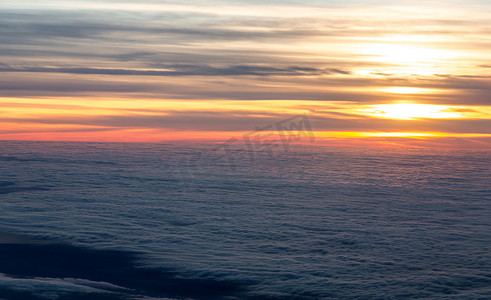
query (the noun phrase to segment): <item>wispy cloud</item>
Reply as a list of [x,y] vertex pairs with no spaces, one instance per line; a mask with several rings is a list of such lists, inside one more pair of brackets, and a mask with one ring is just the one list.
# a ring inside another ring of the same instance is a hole
[[5,65],[0,65],[0,72],[17,72],[40,73],[58,73],[77,74],[126,75],[149,76],[241,76],[245,75],[260,76],[309,76],[318,75],[341,74],[349,74],[349,72],[337,69],[319,69],[307,67],[293,67],[279,68],[264,66],[238,65],[220,68],[219,67],[186,65],[160,65],[166,70],[149,70],[127,69],[85,68],[42,67],[13,67]]
[[[486,1],[472,0],[472,6],[457,0],[442,4],[435,1],[335,1],[258,1],[248,0],[226,1],[100,1],[82,0],[76,1],[3,1],[0,13],[0,104],[0,110],[11,114],[18,103],[15,115],[4,116],[4,122],[37,122],[44,125],[105,126],[111,128],[130,127],[175,130],[244,130],[253,123],[290,114],[272,105],[270,114],[252,115],[249,107],[257,107],[257,101],[272,100],[282,103],[303,101],[304,111],[311,111],[314,124],[321,130],[407,130],[463,132],[485,132],[489,126],[485,119],[400,121],[363,117],[328,107],[315,108],[309,101],[343,105],[347,108],[358,105],[404,102],[451,105],[480,111],[479,107],[490,107],[489,94],[491,87],[489,46],[491,7]],[[249,101],[247,105],[238,110],[170,109],[163,103],[176,100],[175,106],[183,106],[182,101]],[[66,105],[79,105],[80,111],[86,111],[86,116],[68,117],[63,109],[33,119],[32,112],[43,108],[23,102],[24,98],[38,98],[48,106],[63,100]],[[100,101],[104,98],[119,99],[134,106],[132,110],[118,102],[113,111],[95,111],[85,101]],[[147,112],[142,102],[153,101],[166,107],[159,112],[153,108]]]

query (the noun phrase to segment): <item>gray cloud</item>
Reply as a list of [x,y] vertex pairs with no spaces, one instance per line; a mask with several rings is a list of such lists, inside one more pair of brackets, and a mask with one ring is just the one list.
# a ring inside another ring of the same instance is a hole
[[[183,76],[149,76],[148,80],[135,75],[114,76],[106,75],[81,74],[47,73],[42,76],[37,73],[20,73],[14,72],[0,78],[0,88],[3,97],[42,97],[49,96],[58,97],[62,96],[77,97],[120,97],[135,101],[140,98],[163,99],[197,99],[201,100],[212,99],[237,100],[304,100],[327,101],[348,101],[356,103],[380,103],[406,100],[414,101],[415,95],[392,94],[373,90],[360,90],[355,87],[375,87],[408,86],[445,89],[442,93],[418,94],[417,99],[419,103],[463,105],[489,105],[489,85],[486,80],[466,78],[426,77],[413,79],[393,77],[377,78],[361,78],[353,76],[327,76],[323,77],[295,76],[262,76],[259,81],[254,77],[243,76],[235,78],[231,75],[213,76],[209,75],[188,79]],[[1,69],[10,66],[0,65]]]
[[337,74],[349,74],[348,71],[337,69],[322,69],[307,67],[301,67],[297,66],[280,68],[278,67],[261,66],[245,65],[236,65],[225,67],[215,67],[203,65],[202,66],[190,65],[162,65],[160,66],[172,70],[147,70],[125,69],[95,68],[87,68],[77,67],[73,68],[59,67],[16,67],[8,66],[4,64],[0,64],[0,72],[17,72],[40,73],[55,73],[105,75],[164,76],[242,76],[246,75],[257,76],[307,76]]

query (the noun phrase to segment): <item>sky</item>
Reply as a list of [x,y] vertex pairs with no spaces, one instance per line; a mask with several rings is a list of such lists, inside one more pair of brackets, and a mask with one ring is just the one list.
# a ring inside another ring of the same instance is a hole
[[491,149],[491,2],[486,0],[458,1],[342,1],[338,0],[274,1],[237,0],[233,1],[83,1],[17,1],[0,0],[0,140],[43,140],[131,142],[218,141],[260,130],[273,131],[277,123],[300,116],[307,117],[317,143],[326,145],[443,147]]

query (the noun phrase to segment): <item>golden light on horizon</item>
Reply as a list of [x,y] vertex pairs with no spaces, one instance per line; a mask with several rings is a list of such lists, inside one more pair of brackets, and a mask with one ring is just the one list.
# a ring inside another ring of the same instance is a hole
[[365,109],[358,110],[359,113],[366,115],[377,117],[393,119],[401,119],[408,120],[422,118],[464,118],[464,113],[454,110],[452,110],[450,106],[425,104],[409,103],[397,103],[395,104],[390,104],[372,105]]
[[428,132],[319,132],[315,134],[321,138],[331,137],[340,138],[367,138],[388,137],[394,137],[415,138],[438,137],[446,136],[446,133]]
[[446,136],[445,134],[441,133],[416,132],[366,132],[364,133],[360,133],[360,136],[371,137],[407,137],[418,138],[431,137]]
[[406,94],[425,93],[430,93],[435,91],[435,90],[423,88],[407,87],[388,87],[390,88],[384,88],[379,90],[381,91],[390,93],[401,94]]
[[398,138],[414,138],[419,139],[439,137],[459,137],[463,138],[484,137],[491,137],[491,134],[467,133],[457,133],[435,132],[337,132],[324,131],[320,132],[316,132],[316,137],[321,138],[385,138],[389,138],[393,137]]

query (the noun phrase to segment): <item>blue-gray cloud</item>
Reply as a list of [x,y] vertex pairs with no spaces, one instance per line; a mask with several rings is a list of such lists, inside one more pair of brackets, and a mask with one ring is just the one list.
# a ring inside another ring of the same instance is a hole
[[277,67],[246,65],[235,65],[221,68],[204,65],[200,66],[192,65],[159,65],[168,70],[148,70],[126,69],[96,68],[90,68],[42,67],[14,67],[3,64],[0,64],[0,72],[17,72],[40,73],[55,73],[105,75],[129,75],[152,76],[241,76],[245,75],[258,76],[306,76],[336,74],[349,74],[348,71],[337,69],[321,69],[308,67],[294,66],[281,68]]

